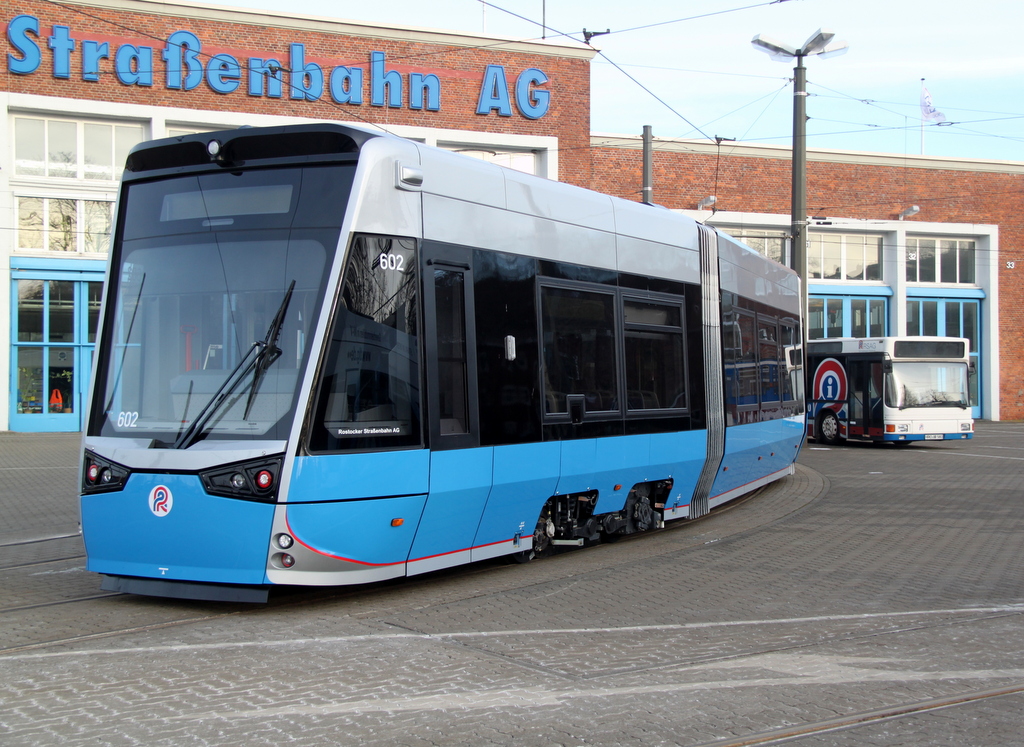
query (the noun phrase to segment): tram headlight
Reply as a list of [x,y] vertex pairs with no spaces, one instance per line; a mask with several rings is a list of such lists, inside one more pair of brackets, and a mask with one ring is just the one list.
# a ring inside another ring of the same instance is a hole
[[130,476],[130,469],[101,457],[87,449],[84,454],[82,480],[81,488],[83,493],[91,493],[110,492],[122,489]]
[[275,538],[276,544],[282,549],[288,549],[294,544],[294,539],[288,534],[284,533],[279,533]]
[[272,503],[277,502],[277,491],[282,462],[282,458],[279,456],[225,465],[199,473],[207,494],[225,497]]
[[290,568],[294,566],[296,562],[296,560],[294,556],[288,553],[277,553],[271,557],[271,563],[275,566],[281,568]]
[[272,472],[264,469],[258,472],[255,479],[256,485],[260,490],[266,490],[273,486],[274,480],[274,476]]

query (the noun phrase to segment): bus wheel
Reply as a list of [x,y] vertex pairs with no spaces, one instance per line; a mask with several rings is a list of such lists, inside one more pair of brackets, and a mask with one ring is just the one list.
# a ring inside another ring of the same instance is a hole
[[829,445],[838,445],[841,440],[839,434],[839,421],[834,411],[827,409],[820,414],[817,430],[818,438],[819,442]]

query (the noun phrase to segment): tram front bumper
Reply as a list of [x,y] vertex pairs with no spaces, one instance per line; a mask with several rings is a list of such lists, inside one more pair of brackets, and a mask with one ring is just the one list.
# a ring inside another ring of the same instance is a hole
[[133,473],[122,491],[82,495],[81,500],[82,527],[87,557],[86,570],[108,575],[209,583],[262,585],[270,582],[266,577],[266,559],[275,505],[213,496],[206,493],[199,478],[191,475]]

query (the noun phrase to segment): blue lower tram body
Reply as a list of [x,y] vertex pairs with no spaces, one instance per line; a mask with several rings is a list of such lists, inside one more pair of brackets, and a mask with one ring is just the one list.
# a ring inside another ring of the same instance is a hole
[[[269,504],[210,496],[195,475],[132,473],[123,491],[82,496],[81,507],[89,571],[115,576],[240,585],[337,585],[368,582],[425,572],[530,549],[537,518],[550,496],[596,492],[595,515],[621,511],[632,485],[671,480],[673,485],[662,509],[664,519],[684,518],[706,455],[706,431],[693,431],[430,452],[426,450],[297,457],[290,480],[287,503]],[[803,438],[802,418],[728,427],[726,452],[710,494],[712,507],[789,473]],[[159,516],[150,509],[149,495],[161,484],[174,496],[171,511]],[[281,533],[295,539],[290,547],[279,546]],[[280,561],[285,551],[296,560],[290,568]]]

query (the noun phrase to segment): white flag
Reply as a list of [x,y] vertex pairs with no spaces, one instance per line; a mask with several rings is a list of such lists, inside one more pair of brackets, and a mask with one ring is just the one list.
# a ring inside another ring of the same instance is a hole
[[921,113],[923,121],[933,121],[939,123],[947,121],[944,114],[935,109],[929,91],[922,85],[921,96]]

